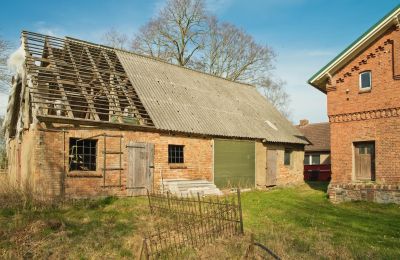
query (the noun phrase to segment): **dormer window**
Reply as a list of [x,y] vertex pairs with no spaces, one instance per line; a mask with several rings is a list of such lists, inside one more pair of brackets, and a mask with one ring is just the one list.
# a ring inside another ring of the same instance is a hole
[[372,85],[372,82],[371,71],[365,71],[361,73],[360,72],[359,80],[359,84],[360,90],[367,90],[371,89]]

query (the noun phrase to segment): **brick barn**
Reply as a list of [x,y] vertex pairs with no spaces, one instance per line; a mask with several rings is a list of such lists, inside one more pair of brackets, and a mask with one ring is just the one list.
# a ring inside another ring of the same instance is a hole
[[148,189],[171,189],[181,182],[187,193],[191,187],[196,191],[210,184],[221,188],[238,187],[262,187],[301,182],[305,140],[301,133],[275,109],[253,86],[234,82],[139,55],[67,37],[63,39],[29,32],[23,32],[20,53],[22,60],[20,71],[13,79],[5,125],[8,142],[9,176],[17,183],[53,197],[87,197],[113,195],[120,196],[141,195]]
[[297,127],[300,131],[311,144],[305,145],[304,170],[304,180],[309,181],[330,181],[331,177],[330,147],[330,129],[329,122],[315,123],[309,123],[309,120],[303,119]]
[[400,78],[400,5],[395,8],[311,78],[308,83],[327,94],[328,112],[331,134],[331,149],[332,179],[328,191],[330,199],[335,202],[354,200],[365,200],[383,203],[393,202],[400,203]]

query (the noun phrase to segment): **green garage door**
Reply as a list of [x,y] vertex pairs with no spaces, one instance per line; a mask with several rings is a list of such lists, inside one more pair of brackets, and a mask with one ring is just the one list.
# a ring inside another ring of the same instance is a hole
[[254,187],[255,183],[255,142],[243,141],[221,140],[218,139],[214,141],[214,181],[218,188],[227,188],[236,187],[247,188]]

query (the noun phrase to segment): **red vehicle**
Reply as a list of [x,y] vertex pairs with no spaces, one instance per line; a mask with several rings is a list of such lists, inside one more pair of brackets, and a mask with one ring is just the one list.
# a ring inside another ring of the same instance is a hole
[[326,164],[322,165],[304,165],[304,180],[307,181],[330,181],[331,179],[331,165],[329,164]]

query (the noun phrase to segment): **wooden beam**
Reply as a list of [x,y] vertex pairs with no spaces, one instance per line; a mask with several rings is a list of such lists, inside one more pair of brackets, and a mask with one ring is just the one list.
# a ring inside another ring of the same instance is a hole
[[73,66],[76,73],[77,78],[80,85],[80,89],[88,104],[88,108],[90,112],[90,114],[94,120],[100,121],[100,119],[96,111],[93,101],[92,97],[88,95],[88,93],[80,76],[79,70],[77,68],[75,60],[69,46],[69,41],[65,41],[65,47],[71,60],[71,62]]
[[47,48],[49,55],[50,65],[54,67],[56,70],[53,72],[55,76],[58,83],[57,85],[61,91],[61,93],[63,104],[67,109],[67,113],[70,118],[74,118],[74,116],[71,110],[72,110],[66,95],[63,84],[59,82],[61,79],[60,75],[57,69],[57,65],[55,61],[55,59],[52,48],[48,42],[47,40],[45,43],[45,48]]
[[124,94],[130,105],[134,111],[135,117],[137,117],[138,118],[140,123],[142,124],[144,123],[142,118],[136,106],[136,105],[127,93],[126,86],[127,81],[122,80],[120,76],[117,73],[116,75],[116,70],[115,66],[112,62],[107,53],[102,49],[101,48],[101,52],[107,62],[108,65],[114,73],[115,77],[116,77],[119,84],[119,88],[121,89]]
[[[103,91],[107,98],[110,105],[117,108],[116,115],[118,116],[118,120],[121,124],[123,121],[121,117],[122,116],[121,109],[119,106],[118,109],[113,98],[109,92],[107,86],[104,82],[102,78],[96,63],[93,58],[88,47],[86,46],[82,47],[84,48],[92,66],[94,74],[102,87]],[[110,111],[110,114],[109,121],[111,121],[111,115],[113,115],[113,112]]]

